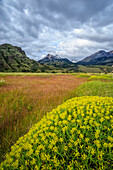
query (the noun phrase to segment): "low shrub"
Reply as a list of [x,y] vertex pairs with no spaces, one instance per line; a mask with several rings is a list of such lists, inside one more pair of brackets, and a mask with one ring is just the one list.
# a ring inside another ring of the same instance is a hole
[[0,164],[0,169],[7,169],[11,170],[16,169],[69,169],[105,169],[113,169],[113,97],[88,97],[77,97],[67,101],[42,118],[42,120],[33,126],[27,134],[19,138],[15,145],[11,146],[11,152],[6,154],[6,159]]

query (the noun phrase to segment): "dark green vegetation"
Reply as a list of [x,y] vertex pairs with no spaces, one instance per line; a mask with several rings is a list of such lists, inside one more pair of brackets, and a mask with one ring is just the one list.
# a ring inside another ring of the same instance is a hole
[[43,59],[38,62],[27,57],[24,51],[19,47],[10,45],[11,44],[2,44],[4,45],[0,45],[0,72],[34,72],[41,73],[39,72],[53,73],[72,73],[76,72],[95,73],[108,73],[113,71],[113,67],[104,65],[103,66],[101,65],[77,65],[80,63],[73,63],[67,59],[65,58],[60,58],[55,56],[49,55],[48,55]]
[[45,68],[45,67],[39,63],[35,61],[28,58],[23,50],[19,47],[10,45],[11,44],[2,44],[4,45],[0,45],[0,71],[3,72],[40,72],[46,69]]

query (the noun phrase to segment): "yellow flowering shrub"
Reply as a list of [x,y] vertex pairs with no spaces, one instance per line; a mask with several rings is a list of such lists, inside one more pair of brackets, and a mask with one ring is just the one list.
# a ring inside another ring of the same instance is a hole
[[11,147],[11,151],[6,154],[6,159],[0,164],[0,169],[14,170],[12,169],[32,169],[37,170],[42,169],[46,170],[55,169],[91,169],[113,169],[113,97],[83,96],[85,97],[77,97],[69,100],[62,104],[42,118],[42,120],[33,126],[27,134],[19,138],[19,140]]
[[108,74],[101,74],[103,75],[99,74],[98,75],[94,75],[89,77],[89,80],[108,80],[109,82],[109,80],[113,81],[113,76]]

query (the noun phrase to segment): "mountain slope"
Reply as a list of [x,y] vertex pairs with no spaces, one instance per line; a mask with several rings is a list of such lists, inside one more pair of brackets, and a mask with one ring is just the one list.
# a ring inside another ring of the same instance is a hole
[[113,65],[113,51],[107,52],[102,50],[100,51],[99,51],[92,55],[87,57],[84,59],[78,62],[77,63],[77,64],[86,65],[109,65],[109,66]]
[[39,63],[44,64],[52,65],[56,67],[65,67],[63,68],[70,66],[70,65],[74,65],[71,61],[66,58],[62,58],[58,56],[59,55],[54,56],[50,54],[47,55],[47,56],[42,59],[38,61]]
[[21,48],[16,46],[12,46],[11,44],[4,44],[0,45],[0,71],[4,71],[11,72],[9,71],[18,72],[35,72],[39,70],[44,67],[45,66],[43,66],[39,63],[35,61],[28,58],[25,53]]

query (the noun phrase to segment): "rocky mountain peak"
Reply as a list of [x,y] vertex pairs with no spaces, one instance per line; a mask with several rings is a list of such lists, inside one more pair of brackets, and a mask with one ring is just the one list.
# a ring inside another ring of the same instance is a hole
[[53,64],[57,63],[58,65],[58,63],[63,64],[71,64],[72,62],[66,58],[62,58],[57,55],[53,55],[49,54],[47,56],[40,60],[38,61],[43,64],[44,63],[51,64],[55,63]]
[[54,55],[49,54],[45,57],[43,58],[47,58],[51,60],[52,59],[58,59],[62,58],[57,55],[54,56]]
[[108,52],[112,54],[113,54],[113,50],[111,51]]
[[85,58],[81,61],[76,64],[87,65],[113,65],[113,50],[109,52],[103,51],[105,50],[101,50]]

